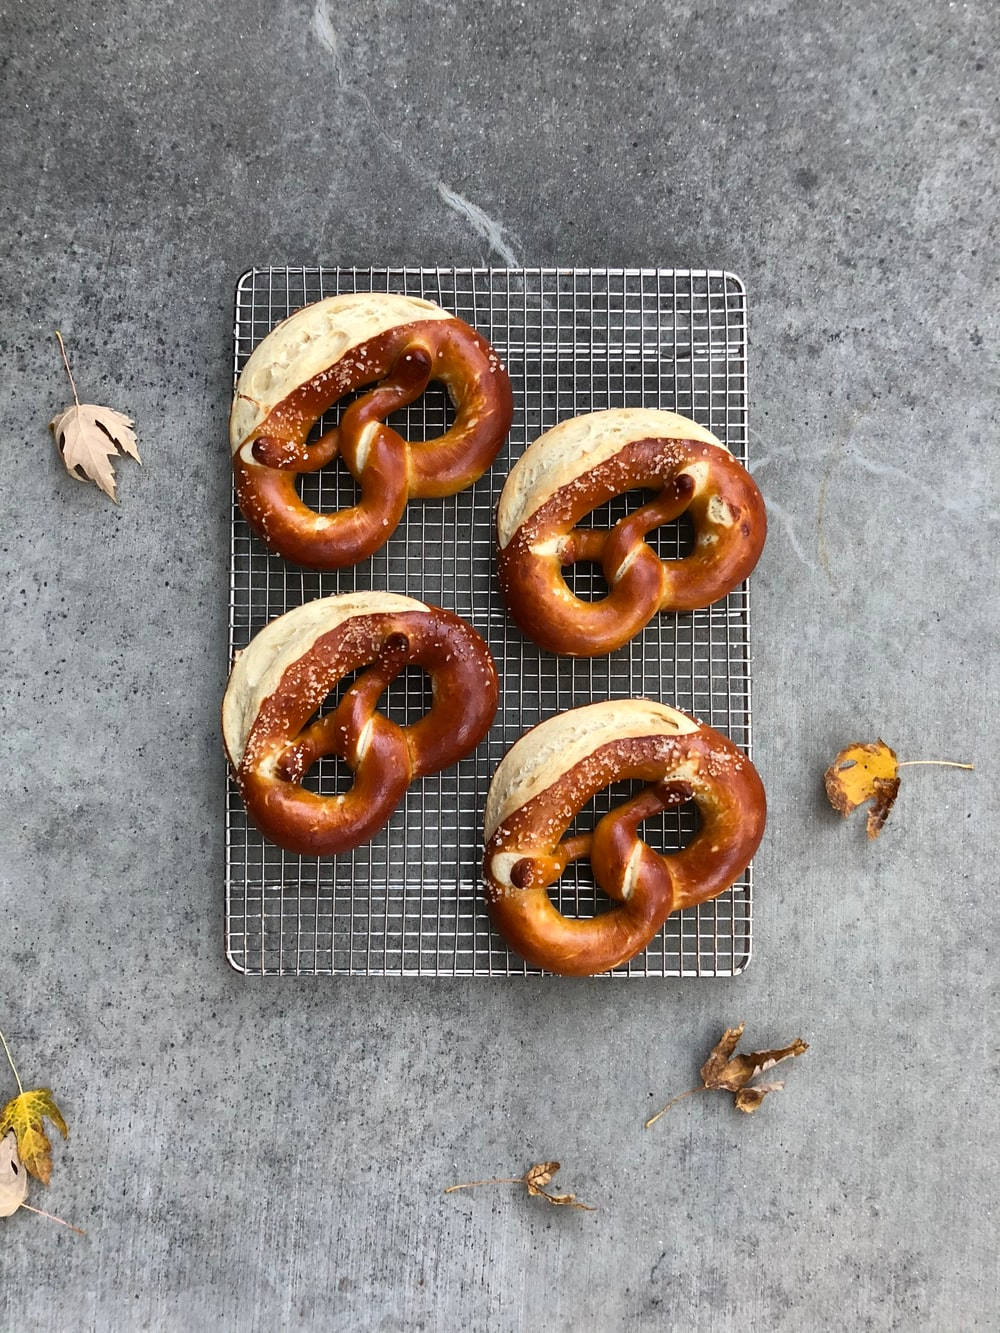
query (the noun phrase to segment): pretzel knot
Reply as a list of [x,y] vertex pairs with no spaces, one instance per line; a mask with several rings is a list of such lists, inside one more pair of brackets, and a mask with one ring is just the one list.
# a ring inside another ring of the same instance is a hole
[[[659,610],[685,611],[709,605],[732,590],[750,573],[760,555],[767,531],[763,499],[752,478],[712,433],[678,414],[644,409],[617,409],[574,418],[541,435],[525,452],[508,475],[498,507],[499,571],[504,599],[522,630],[550,652],[587,657],[616,650],[639,632]],[[654,529],[679,517],[688,511],[695,528],[694,551],[679,560],[662,561],[645,539]],[[654,490],[656,496],[606,531],[576,527],[580,520],[606,501],[635,489]],[[610,592],[598,601],[585,601],[572,594],[563,571],[579,562],[599,563]]]
[[[382,546],[394,531],[410,498],[447,496],[473,483],[492,464],[510,428],[513,407],[509,378],[495,353],[474,329],[431,302],[397,294],[344,294],[304,307],[273,329],[252,353],[238,380],[229,426],[238,502],[247,520],[272,550],[301,565],[322,570],[358,563]],[[386,417],[418,400],[431,380],[443,382],[456,409],[453,425],[435,438],[410,443],[386,422]],[[360,498],[356,505],[328,514],[318,514],[300,499],[296,478],[325,466],[339,455],[359,486]],[[314,423],[344,395],[370,383],[376,386],[347,406],[338,425],[310,444],[307,440]]]
[[[447,767],[470,752],[485,735],[496,713],[498,690],[495,667],[487,646],[473,628],[451,612],[389,593],[358,593],[314,600],[280,617],[264,628],[235,661],[223,703],[223,739],[249,814],[262,833],[283,848],[306,855],[326,855],[347,851],[369,840],[387,822],[413,780]],[[418,721],[402,726],[376,711],[377,702],[394,678],[409,665],[419,665],[431,678],[434,704]],[[343,760],[355,775],[352,787],[343,794],[323,797],[302,787],[303,778],[317,760],[332,754]],[[313,717],[326,698],[351,672],[359,672],[330,713]]]
[[[751,762],[728,738],[672,708],[645,699],[597,703],[551,717],[520,737],[497,768],[487,799],[485,819],[485,893],[492,921],[511,947],[533,964],[565,975],[586,975],[612,969],[647,947],[670,913],[718,896],[744,872],[763,835],[766,803],[762,784]],[[611,910],[590,919],[568,919],[557,910],[546,892],[571,862],[589,856],[597,885],[616,903]],[[697,806],[701,828],[683,850],[664,856],[638,836],[641,822],[690,800]],[[574,817],[602,788],[622,779],[641,779],[648,785],[599,820],[593,832],[565,837]]]

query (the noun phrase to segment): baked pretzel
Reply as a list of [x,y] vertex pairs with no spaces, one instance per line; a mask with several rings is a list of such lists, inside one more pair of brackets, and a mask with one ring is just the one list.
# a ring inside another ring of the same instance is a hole
[[[369,840],[387,822],[412,780],[447,767],[469,753],[485,735],[496,712],[498,688],[494,662],[486,645],[472,627],[451,612],[402,596],[377,591],[321,598],[307,603],[270,622],[236,658],[223,701],[222,724],[226,750],[250,817],[265,836],[286,850],[316,856],[345,852]],[[376,711],[377,701],[392,680],[410,663],[422,667],[432,679],[433,705],[420,720],[402,727]],[[300,785],[309,768],[322,756],[333,754],[344,760],[354,773],[354,783],[346,793],[321,797]],[[316,719],[312,716],[345,675],[367,666],[352,682],[332,711]]]
[[[707,606],[737,586],[755,566],[765,541],[766,518],[762,497],[752,478],[712,433],[691,420],[671,412],[626,408],[593,413],[567,420],[540,436],[516,462],[504,486],[498,506],[499,569],[501,588],[509,610],[523,631],[550,652],[587,657],[614,651],[638,633],[659,610],[685,611]],[[696,530],[694,550],[681,560],[662,561],[644,539],[654,529],[689,512]],[[638,488],[655,490],[658,495],[605,531],[576,527],[583,517],[609,499]],[[593,602],[578,599],[566,584],[563,569],[581,561],[600,563],[610,593]]]
[[[496,354],[474,329],[436,304],[405,295],[368,293],[337,295],[302,308],[274,328],[253,351],[238,379],[230,420],[230,438],[238,502],[248,522],[272,550],[301,565],[323,571],[357,563],[381,547],[394,532],[409,498],[447,496],[473,483],[491,465],[509,430],[513,411],[510,381]],[[456,408],[455,422],[441,436],[409,443],[384,419],[421,396],[431,379],[443,382]],[[362,492],[356,506],[321,515],[302,502],[295,485],[299,474],[317,470],[340,454]],[[315,421],[344,395],[368,383],[376,386],[348,406],[338,425],[309,445],[306,440]]]
[[[765,823],[765,793],[753,764],[728,738],[672,708],[644,699],[594,703],[547,719],[519,738],[498,766],[488,794],[485,813],[485,893],[492,921],[510,946],[531,963],[560,974],[586,975],[614,968],[645,949],[670,913],[718,896],[743,873],[760,841]],[[546,892],[569,863],[589,855],[596,882],[618,905],[591,919],[568,919],[557,910]],[[666,856],[656,852],[640,839],[637,828],[643,820],[692,800],[697,805],[701,829],[683,850]],[[593,832],[563,838],[575,816],[599,790],[622,779],[642,779],[649,785],[601,818]]]

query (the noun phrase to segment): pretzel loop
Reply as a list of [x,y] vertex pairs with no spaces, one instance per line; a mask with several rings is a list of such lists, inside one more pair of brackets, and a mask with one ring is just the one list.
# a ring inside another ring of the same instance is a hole
[[[490,652],[471,626],[449,612],[390,594],[359,594],[321,599],[289,612],[262,631],[235,664],[223,706],[223,727],[227,749],[250,815],[264,834],[283,848],[312,856],[344,852],[369,840],[390,817],[412,780],[447,767],[472,749],[487,731],[497,708],[497,680]],[[430,709],[415,722],[400,725],[376,711],[380,699],[394,678],[409,665],[421,666],[431,678],[433,699]],[[354,781],[347,793],[320,796],[301,785],[315,761],[334,754],[352,770]],[[359,672],[331,712],[315,717],[324,700],[350,672]]]
[[[760,780],[748,759],[726,737],[674,710],[643,699],[590,705],[549,719],[518,740],[498,768],[487,800],[484,875],[487,901],[494,924],[512,947],[531,963],[566,975],[585,975],[617,967],[647,946],[671,912],[717,896],[739,877],[759,843],[764,824],[765,800]],[[558,911],[546,892],[571,862],[588,856],[598,885],[616,904],[611,910],[588,920],[566,918]],[[700,830],[683,850],[665,855],[654,850],[638,832],[644,820],[693,800],[700,811]],[[564,837],[573,819],[599,790],[620,779],[641,779],[648,785],[601,818],[592,833]]]
[[[240,375],[229,425],[238,503],[250,524],[273,550],[304,566],[328,570],[359,562],[383,545],[399,522],[408,499],[449,495],[473,483],[491,465],[509,429],[513,409],[509,379],[494,352],[470,326],[429,302],[396,294],[366,294],[338,296],[301,309],[273,330],[255,350]],[[409,442],[386,422],[389,415],[418,401],[432,379],[445,384],[456,410],[453,424],[436,438]],[[319,514],[302,501],[296,487],[297,476],[326,466],[339,455],[361,491],[359,503],[334,513]],[[338,425],[312,443],[307,442],[313,424],[346,394],[367,385],[375,386],[347,406]]]

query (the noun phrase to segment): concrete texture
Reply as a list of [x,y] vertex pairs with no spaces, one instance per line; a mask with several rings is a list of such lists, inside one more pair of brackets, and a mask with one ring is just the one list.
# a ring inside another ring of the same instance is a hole
[[[997,1327],[996,775],[997,10],[989,3],[524,4],[114,3],[7,5],[2,16],[2,491],[4,759],[0,1020],[27,1080],[52,1084],[73,1128],[40,1203],[88,1229],[84,1240],[23,1212],[0,1224],[0,1327],[7,1329],[968,1329]],[[233,281],[248,264],[286,261],[712,264],[740,272],[751,297],[753,447],[773,526],[755,584],[757,753],[772,812],[758,867],[754,962],[738,981],[631,984],[243,981],[222,961],[222,758],[215,722],[224,673],[228,476],[225,438]],[[121,508],[66,478],[44,427],[67,396],[51,330],[64,331],[84,394],[135,415],[146,466],[121,463]],[[643,1116],[687,1085],[721,1027],[744,1017],[755,1044],[805,1036],[812,1049],[753,1120],[719,1096],[689,1100],[645,1134]],[[907,769],[898,806],[876,845],[825,807],[819,775],[842,743],[879,734],[906,756],[969,759],[977,773]],[[596,1214],[550,1209],[505,1187],[443,1197],[442,1186],[553,1158]]]

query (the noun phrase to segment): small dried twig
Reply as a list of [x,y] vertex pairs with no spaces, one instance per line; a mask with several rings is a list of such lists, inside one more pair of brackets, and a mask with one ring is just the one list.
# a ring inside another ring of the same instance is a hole
[[86,1231],[74,1225],[55,1215],[33,1206],[26,1203],[21,1203],[20,1207],[28,1211],[59,1224],[82,1236],[87,1236]]
[[562,1194],[553,1194],[546,1191],[544,1187],[549,1184],[560,1167],[560,1162],[554,1161],[532,1165],[521,1177],[495,1178],[465,1182],[445,1187],[444,1194],[485,1185],[506,1184],[524,1184],[529,1196],[545,1198],[550,1204],[558,1206],[567,1206],[587,1211],[596,1211],[595,1207],[582,1203],[572,1193]]

